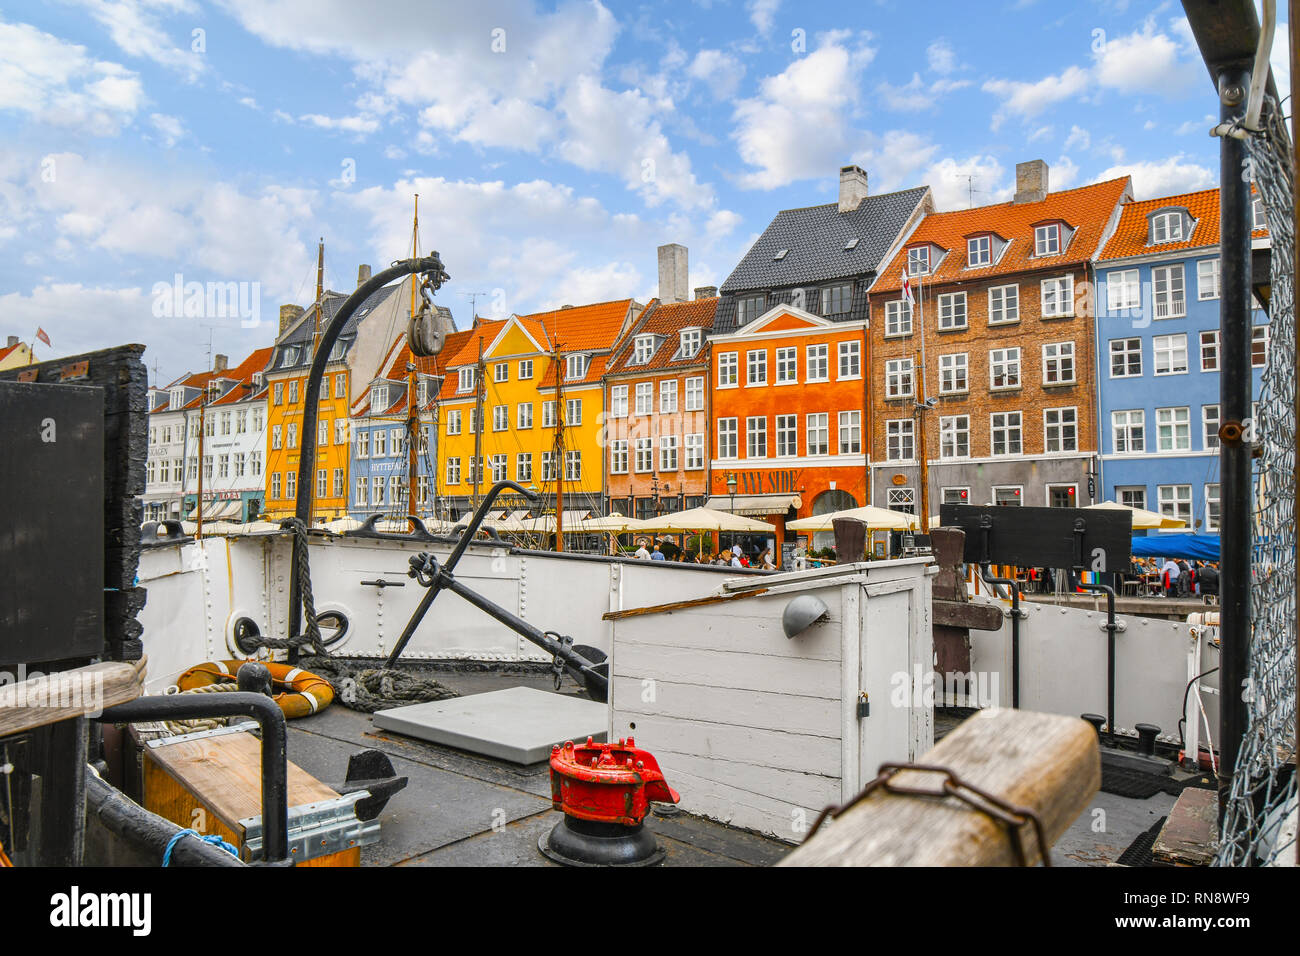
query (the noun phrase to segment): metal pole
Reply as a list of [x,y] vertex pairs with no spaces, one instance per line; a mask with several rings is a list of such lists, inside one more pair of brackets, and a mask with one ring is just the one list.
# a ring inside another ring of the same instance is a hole
[[[1221,674],[1220,757],[1218,777],[1220,817],[1224,811],[1248,719],[1243,687],[1248,666],[1251,535],[1251,446],[1245,424],[1251,418],[1252,378],[1251,355],[1251,242],[1252,208],[1245,142],[1229,135],[1220,137],[1221,242],[1222,295],[1220,301],[1222,368],[1220,376],[1221,439],[1220,464],[1222,500],[1220,597],[1221,601]],[[1222,69],[1217,76],[1221,122],[1230,122],[1243,112],[1251,71],[1235,66]]]
[[[1297,74],[1296,65],[1300,63],[1300,27],[1296,26],[1295,18],[1299,13],[1297,0],[1291,0],[1288,4],[1288,17],[1290,64],[1290,95],[1292,105],[1300,99],[1300,74]],[[1295,514],[1300,514],[1300,456],[1297,456],[1293,478]],[[1293,382],[1300,383],[1300,350],[1293,346]],[[1300,266],[1300,243],[1293,248],[1292,277],[1293,285]],[[1300,217],[1300,191],[1295,190],[1293,183],[1293,216]],[[1300,388],[1296,388],[1294,397],[1295,407],[1293,421],[1300,421]],[[1292,142],[1293,170],[1300,164],[1300,149],[1297,142]],[[1296,574],[1295,608],[1300,609],[1300,574]],[[1293,751],[1296,755],[1296,772],[1300,775],[1300,747],[1295,747],[1296,738],[1293,737]],[[1300,668],[1300,627],[1297,627],[1297,667]],[[1300,864],[1300,841],[1296,841],[1296,861]],[[1296,680],[1297,694],[1300,695],[1300,678]],[[1300,713],[1300,697],[1298,696],[1296,713]]]

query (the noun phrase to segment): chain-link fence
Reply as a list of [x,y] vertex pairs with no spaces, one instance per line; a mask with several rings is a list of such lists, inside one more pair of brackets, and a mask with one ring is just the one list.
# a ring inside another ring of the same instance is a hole
[[[1254,460],[1255,512],[1253,530],[1251,636],[1245,695],[1248,711],[1247,729],[1238,754],[1216,864],[1225,866],[1264,865],[1294,855],[1296,798],[1295,761],[1296,677],[1296,521],[1293,477],[1296,460],[1293,169],[1285,117],[1271,98],[1266,104],[1261,124],[1265,132],[1248,137],[1251,174],[1264,204],[1271,243],[1271,285],[1269,346],[1252,442],[1263,455]],[[1224,687],[1224,695],[1237,691]]]

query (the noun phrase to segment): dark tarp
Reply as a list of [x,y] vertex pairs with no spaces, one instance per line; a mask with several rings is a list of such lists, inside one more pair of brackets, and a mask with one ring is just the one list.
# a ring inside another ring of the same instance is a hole
[[1132,555],[1136,557],[1160,557],[1194,559],[1216,561],[1220,560],[1220,536],[1216,534],[1174,533],[1158,533],[1145,536],[1135,536],[1132,540]]

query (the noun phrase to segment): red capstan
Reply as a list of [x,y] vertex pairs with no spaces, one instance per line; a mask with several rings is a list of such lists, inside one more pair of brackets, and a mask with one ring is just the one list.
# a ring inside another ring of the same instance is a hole
[[635,747],[634,738],[621,739],[616,743],[596,743],[589,737],[585,744],[575,746],[572,741],[553,748],[550,762],[553,806],[567,815],[580,819],[633,826],[639,825],[648,813],[650,801],[677,803],[681,797],[667,783],[653,755]]

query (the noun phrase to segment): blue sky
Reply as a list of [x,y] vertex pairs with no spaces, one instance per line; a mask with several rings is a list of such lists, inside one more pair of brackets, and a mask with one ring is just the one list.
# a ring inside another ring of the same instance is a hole
[[[790,0],[683,0],[669,4],[393,0],[51,0],[0,6],[0,313],[6,334],[28,341],[39,324],[55,342],[39,358],[136,341],[162,383],[205,366],[208,342],[235,361],[273,339],[279,303],[307,303],[313,294],[316,238],[324,236],[327,287],[350,290],[359,263],[385,264],[408,251],[412,193],[421,193],[421,249],[438,248],[453,279],[438,296],[464,327],[475,292],[479,314],[494,315],[627,296],[649,299],[657,289],[655,246],[675,240],[690,247],[691,285],[719,284],[778,209],[834,200],[839,165],[852,161],[866,168],[873,192],[930,184],[942,210],[1009,199],[1018,160],[1045,158],[1055,189],[1131,173],[1139,199],[1215,185],[1218,147],[1207,134],[1215,101],[1178,3],[1040,1],[795,3]],[[235,282],[260,300],[260,326],[233,316],[168,316],[155,287],[182,282]]]

